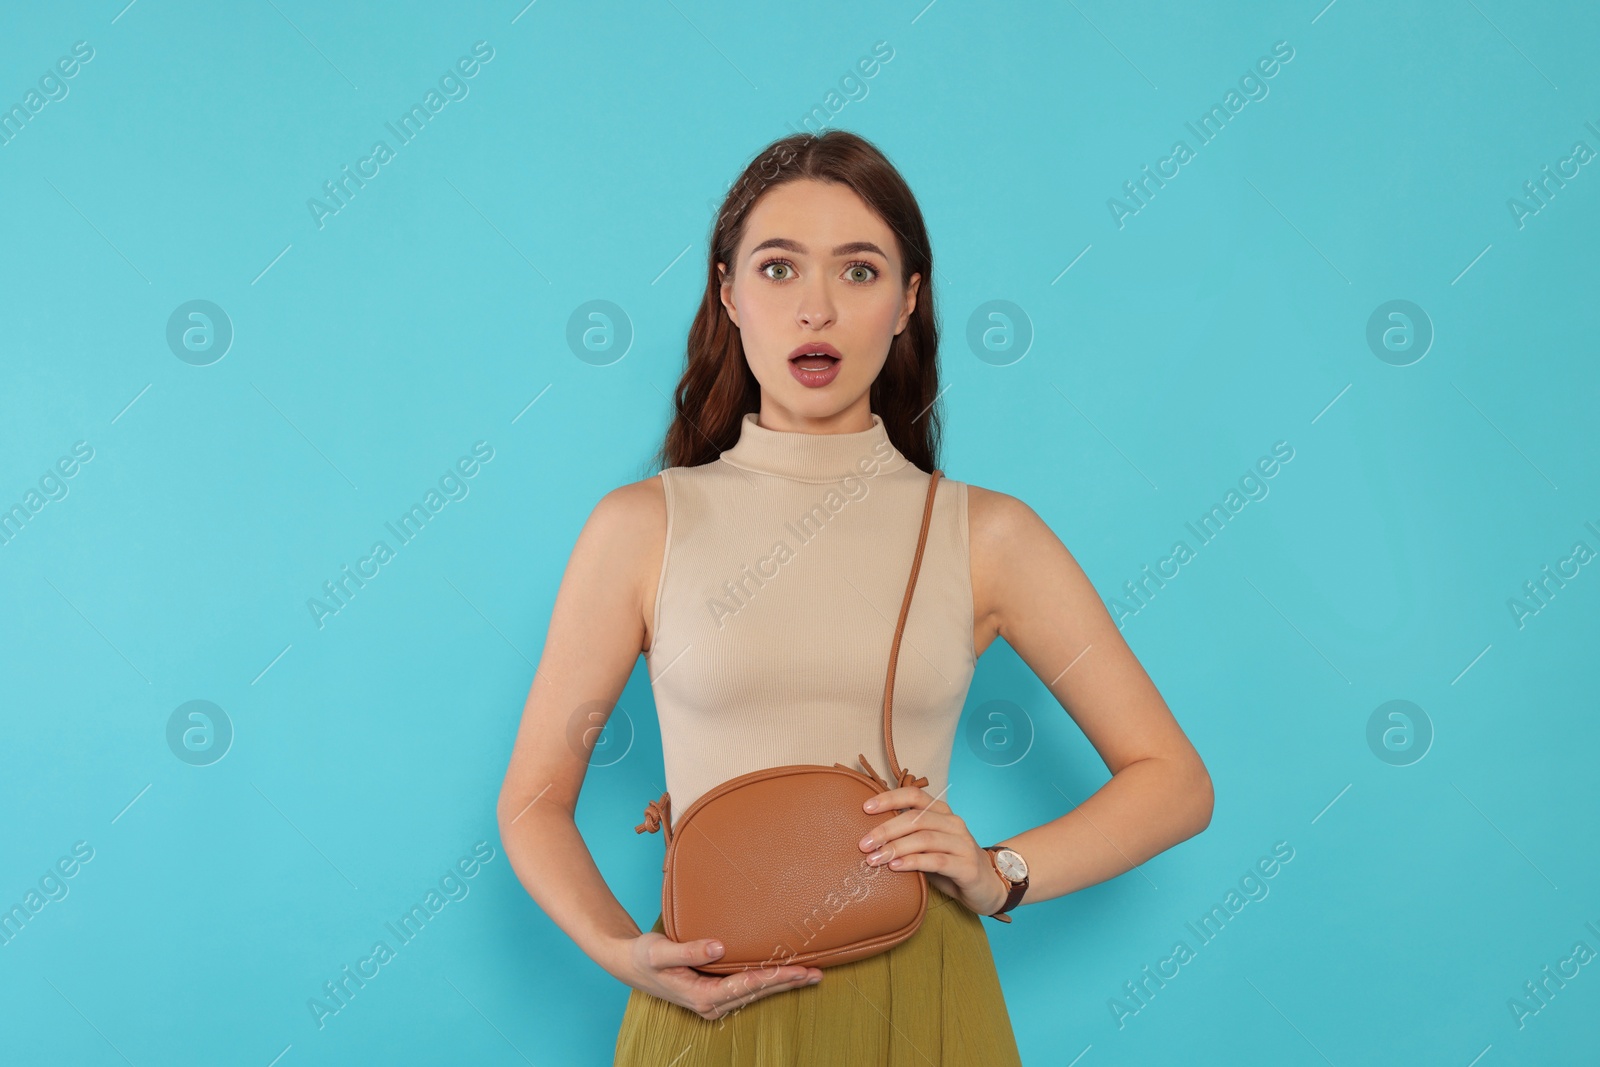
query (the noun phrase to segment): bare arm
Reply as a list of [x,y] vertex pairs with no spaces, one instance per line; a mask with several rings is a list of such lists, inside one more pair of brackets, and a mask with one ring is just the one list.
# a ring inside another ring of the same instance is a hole
[[573,814],[594,744],[641,652],[650,645],[656,587],[664,558],[667,519],[665,493],[658,477],[615,489],[598,503],[577,540],[559,588],[544,648],[527,701],[497,806],[499,828],[507,856],[522,885],[549,917],[593,960],[625,985],[689,1008],[705,1019],[718,1019],[759,998],[823,979],[820,968],[789,964],[713,978],[694,969],[715,960],[724,950],[712,937],[674,943],[663,933],[641,932],[605,882],[577,828]]
[[530,895],[591,959],[623,981],[631,942],[642,932],[607,886],[575,824],[574,812],[595,740],[650,636],[647,630],[665,542],[666,508],[659,477],[614,489],[598,503],[578,537],[559,588],[538,669],[530,690],[497,807],[500,834],[512,867]]
[[1203,830],[1212,818],[1213,792],[1208,772],[1072,555],[1037,514],[1015,497],[968,486],[975,611],[975,645],[980,651],[1001,635],[1040,678],[1089,739],[1113,777],[1077,807],[1049,823],[1003,839],[1028,860],[1031,881],[1023,903],[1057,897],[1116,876]]

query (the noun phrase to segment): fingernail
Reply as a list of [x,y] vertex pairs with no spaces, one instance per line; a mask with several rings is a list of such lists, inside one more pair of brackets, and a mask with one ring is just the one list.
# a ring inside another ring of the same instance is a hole
[[725,947],[719,942],[711,942],[708,946],[708,951],[713,955],[719,955],[723,953]]
[[863,809],[869,812],[877,810],[878,806],[878,803],[876,799],[866,801]]
[[818,975],[819,976],[814,976],[809,979],[806,984],[810,985],[814,985],[820,982],[822,976]]

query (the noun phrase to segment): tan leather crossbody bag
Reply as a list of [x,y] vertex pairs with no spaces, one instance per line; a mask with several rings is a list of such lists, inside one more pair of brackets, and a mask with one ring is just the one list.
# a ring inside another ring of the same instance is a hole
[[662,900],[663,930],[671,940],[681,942],[713,937],[724,943],[724,955],[695,969],[721,975],[782,965],[829,967],[881,953],[910,938],[921,925],[928,905],[925,874],[869,865],[857,842],[891,812],[866,813],[861,805],[871,796],[904,785],[926,786],[928,781],[899,766],[892,739],[892,698],[898,653],[925,548],[940,471],[931,474],[915,555],[891,646],[883,700],[883,732],[893,783],[879,776],[862,754],[857,754],[864,773],[840,763],[787,765],[757,770],[725,781],[697,799],[673,826],[668,792],[648,805],[638,833],[665,828]]

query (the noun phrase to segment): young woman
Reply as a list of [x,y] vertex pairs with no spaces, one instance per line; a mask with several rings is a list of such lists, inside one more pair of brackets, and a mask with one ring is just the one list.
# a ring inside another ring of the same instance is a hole
[[[875,797],[884,815],[858,847],[883,873],[924,871],[929,887],[926,917],[913,937],[879,954],[828,968],[780,966],[718,978],[694,969],[718,958],[715,939],[670,942],[660,920],[643,933],[607,888],[573,821],[594,733],[589,708],[611,709],[643,651],[660,719],[671,816],[653,805],[646,821],[671,821],[714,785],[748,771],[791,763],[887,765],[881,717],[887,655],[940,442],[932,254],[920,210],[902,177],[874,146],[850,132],[777,140],[750,163],[714,221],[705,294],[692,326],[659,475],[608,492],[585,524],[568,563],[501,793],[497,815],[507,854],[526,890],[587,955],[632,989],[616,1041],[616,1063],[634,1065],[1021,1063],[981,918],[1110,879],[1207,827],[1213,806],[1210,776],[1074,559],[1039,516],[1015,497],[941,478],[895,678],[895,754],[927,784],[896,785]],[[952,742],[977,657],[1002,635],[1096,746],[1113,777],[1073,811],[983,845],[945,799]]]

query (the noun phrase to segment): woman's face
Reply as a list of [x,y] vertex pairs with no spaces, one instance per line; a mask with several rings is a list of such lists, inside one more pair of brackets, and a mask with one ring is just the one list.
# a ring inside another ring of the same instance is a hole
[[[722,302],[740,334],[745,357],[761,389],[760,424],[774,429],[816,432],[855,432],[871,427],[869,390],[885,362],[892,339],[904,329],[914,308],[921,275],[912,275],[905,289],[898,284],[902,269],[898,243],[892,230],[847,185],[806,179],[781,184],[764,193],[752,209],[733,265],[720,264]],[[828,355],[803,355],[820,348]]]

